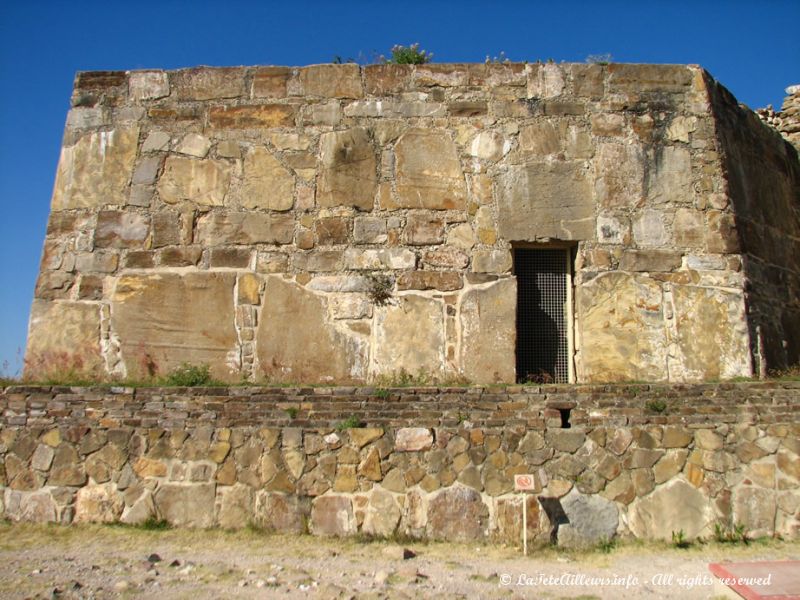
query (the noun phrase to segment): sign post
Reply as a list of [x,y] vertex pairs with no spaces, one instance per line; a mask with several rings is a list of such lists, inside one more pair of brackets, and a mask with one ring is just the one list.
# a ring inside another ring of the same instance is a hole
[[521,492],[522,502],[522,526],[522,535],[524,556],[527,556],[527,492],[535,491],[535,482],[533,474],[517,474],[514,476],[515,490]]

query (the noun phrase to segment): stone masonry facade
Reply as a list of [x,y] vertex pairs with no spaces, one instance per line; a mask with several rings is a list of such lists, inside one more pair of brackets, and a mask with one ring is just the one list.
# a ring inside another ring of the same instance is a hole
[[712,536],[715,524],[727,529],[743,524],[749,536],[779,535],[794,539],[800,530],[800,382],[681,385],[511,386],[504,388],[179,388],[121,388],[13,387],[0,391],[0,516],[15,521],[70,523],[165,520],[175,526],[238,528],[253,524],[269,530],[320,535],[398,535],[447,540],[520,542],[522,497],[513,491],[513,474],[533,473],[537,489],[526,497],[530,541],[582,547],[617,537],[670,540],[672,532],[683,531],[687,538]]
[[[516,300],[515,247],[566,247],[572,263],[570,331],[575,382],[692,381],[747,376],[800,361],[800,230],[797,152],[698,67],[667,65],[505,64],[197,68],[175,71],[79,72],[68,116],[30,324],[25,373],[33,379],[80,371],[106,380],[158,376],[183,363],[209,364],[215,377],[227,380],[360,384],[403,372],[478,383],[515,382]],[[394,432],[378,437],[391,446]],[[289,448],[277,437],[273,448]]]

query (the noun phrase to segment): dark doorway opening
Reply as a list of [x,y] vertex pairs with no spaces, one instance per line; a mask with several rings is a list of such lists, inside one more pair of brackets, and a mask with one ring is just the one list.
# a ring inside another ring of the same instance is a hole
[[523,248],[514,248],[514,272],[517,278],[517,317],[516,370],[518,382],[545,383],[568,383],[571,379],[571,350],[570,346],[571,322],[571,253],[569,249],[559,248]]

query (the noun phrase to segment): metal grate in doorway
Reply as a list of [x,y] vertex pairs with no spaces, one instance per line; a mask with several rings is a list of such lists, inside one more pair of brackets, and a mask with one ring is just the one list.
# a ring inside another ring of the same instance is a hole
[[516,248],[514,252],[514,271],[517,278],[517,327],[516,360],[518,382],[565,383],[570,382],[570,348],[568,336],[568,288],[570,284],[569,259],[569,249]]

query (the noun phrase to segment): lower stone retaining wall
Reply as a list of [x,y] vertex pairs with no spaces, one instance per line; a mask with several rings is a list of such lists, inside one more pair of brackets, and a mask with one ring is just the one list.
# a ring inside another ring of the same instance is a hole
[[12,387],[0,392],[0,514],[11,521],[136,523],[161,518],[176,526],[237,528],[253,524],[269,529],[325,535],[404,535],[453,540],[517,541],[521,534],[521,499],[513,490],[513,474],[534,473],[536,492],[528,496],[529,540],[567,545],[589,545],[616,535],[665,540],[681,529],[687,538],[711,535],[715,524],[743,524],[750,534],[796,537],[800,528],[800,382],[685,385],[552,386],[488,388],[211,388],[207,389]]

